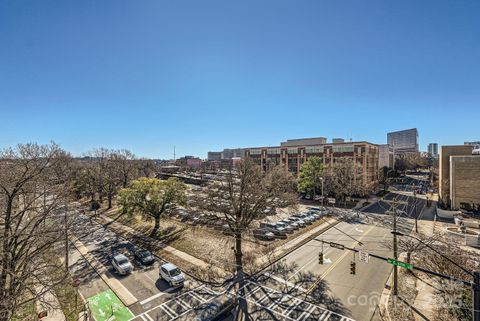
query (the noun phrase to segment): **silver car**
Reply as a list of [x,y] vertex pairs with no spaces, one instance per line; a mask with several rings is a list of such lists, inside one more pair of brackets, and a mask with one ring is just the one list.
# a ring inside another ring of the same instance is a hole
[[277,226],[281,226],[287,233],[290,233],[294,231],[295,229],[295,227],[291,226],[290,223],[291,222],[283,221],[284,220],[277,222]]
[[126,256],[123,254],[118,254],[113,257],[112,261],[112,265],[117,273],[121,275],[125,275],[130,274],[133,270],[133,266]]

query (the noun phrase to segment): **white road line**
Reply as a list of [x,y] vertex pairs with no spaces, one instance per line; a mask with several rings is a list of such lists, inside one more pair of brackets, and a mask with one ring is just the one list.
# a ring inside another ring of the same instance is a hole
[[288,309],[284,311],[283,315],[287,317],[288,317],[289,314],[293,312],[293,311],[298,305],[302,303],[302,301],[296,298],[293,299],[296,301],[298,301],[298,303],[292,303]]
[[297,320],[300,321],[301,321],[309,317],[313,311],[314,309],[315,311],[316,306],[312,305],[311,304],[310,308],[303,312]]
[[154,319],[147,314],[145,314],[145,315],[149,321],[154,321]]
[[303,292],[307,292],[307,290],[303,288],[298,286],[298,287],[293,283],[281,278],[271,274],[267,272],[265,272],[264,275],[266,275],[271,278],[279,282],[287,285],[295,289],[297,289]]
[[287,280],[289,280],[294,277],[300,272],[301,272],[303,268],[312,262],[318,259],[315,256],[306,263],[300,267],[298,269],[294,274],[290,276]]
[[142,315],[139,316],[141,317],[143,321],[149,321]]
[[191,296],[197,300],[201,302],[205,302],[206,300],[195,293],[193,292],[188,292],[190,296]]
[[189,309],[193,308],[190,305],[181,299],[179,298],[178,297],[175,301],[179,303],[179,304],[185,308]]
[[319,318],[318,320],[321,321],[326,321],[329,317],[331,313],[331,311],[325,310]]
[[[166,294],[168,294],[165,292],[162,292],[158,293],[148,298],[147,298],[140,302],[140,306],[141,304],[142,306],[147,303]],[[170,288],[166,290],[164,291],[167,291],[172,289],[174,288]]]
[[167,306],[163,304],[158,307],[160,308],[167,313],[170,317],[175,318],[177,316],[176,312],[172,310],[172,309]]

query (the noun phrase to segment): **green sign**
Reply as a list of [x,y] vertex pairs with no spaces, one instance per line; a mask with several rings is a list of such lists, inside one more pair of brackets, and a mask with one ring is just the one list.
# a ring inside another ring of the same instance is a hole
[[88,299],[90,309],[96,321],[126,321],[132,319],[134,316],[132,312],[126,307],[123,304],[119,299],[113,292],[112,290],[107,290],[89,298]]
[[413,264],[411,264],[400,261],[390,258],[389,259],[388,257],[387,262],[393,265],[409,269],[413,269]]

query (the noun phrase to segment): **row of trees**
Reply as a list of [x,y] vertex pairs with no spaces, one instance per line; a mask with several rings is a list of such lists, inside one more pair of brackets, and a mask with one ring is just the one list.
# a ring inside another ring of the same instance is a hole
[[372,186],[369,186],[364,182],[361,165],[350,158],[342,158],[338,159],[333,163],[327,166],[324,165],[322,159],[318,157],[309,157],[302,166],[299,174],[298,183],[298,191],[302,193],[306,193],[312,196],[321,194],[323,189],[323,196],[333,196],[344,201],[349,197],[356,195],[364,195],[369,192]]
[[142,177],[150,177],[156,173],[156,167],[155,163],[149,160],[141,159],[137,159],[135,155],[127,150],[112,150],[101,148],[87,153],[85,157],[75,162],[72,174],[72,189],[74,194],[78,199],[84,197],[90,198],[93,209],[97,208],[106,198],[108,202],[108,209],[112,208],[112,201],[121,188],[126,188],[132,180]]
[[54,144],[43,146],[32,144],[26,144],[0,151],[0,321],[9,321],[23,308],[34,305],[36,301],[42,300],[44,294],[69,277],[59,260],[52,258],[52,253],[57,245],[65,241],[65,232],[68,222],[64,221],[63,211],[69,191],[68,187],[72,164],[70,155]]
[[70,279],[69,273],[58,258],[58,248],[64,248],[71,222],[65,215],[69,201],[74,198],[88,197],[95,204],[99,205],[104,199],[108,199],[108,207],[112,207],[112,201],[121,188],[126,188],[134,179],[144,176],[151,176],[156,172],[155,164],[148,160],[137,159],[132,153],[126,150],[110,150],[102,148],[91,152],[78,160],[52,142],[48,145],[26,144],[0,151],[0,321],[9,321],[22,309],[33,305],[37,301],[42,301],[45,293]]

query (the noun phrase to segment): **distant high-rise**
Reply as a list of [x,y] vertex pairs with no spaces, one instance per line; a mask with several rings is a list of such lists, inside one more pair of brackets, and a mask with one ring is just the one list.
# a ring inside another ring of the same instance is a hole
[[410,153],[415,153],[419,152],[418,141],[418,132],[416,128],[405,130],[387,133],[387,141],[388,145],[392,148],[395,154]]
[[480,141],[475,141],[471,142],[465,142],[464,145],[468,145],[473,146],[473,154],[480,154]]
[[436,143],[430,143],[428,146],[428,154],[433,157],[436,158],[438,158],[438,144]]

